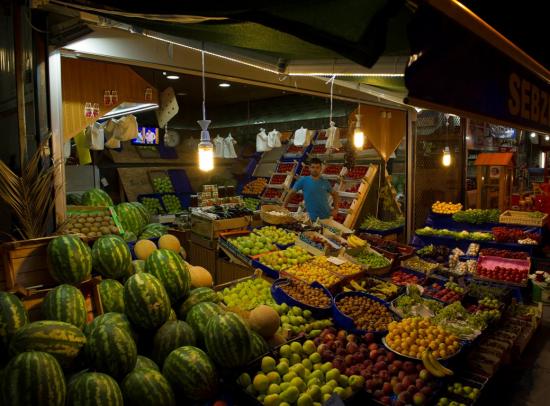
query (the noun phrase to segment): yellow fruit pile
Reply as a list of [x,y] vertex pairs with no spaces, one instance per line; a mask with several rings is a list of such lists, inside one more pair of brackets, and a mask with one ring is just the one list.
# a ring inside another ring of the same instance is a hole
[[454,354],[459,350],[460,346],[458,337],[446,331],[443,327],[434,325],[427,319],[421,317],[405,318],[400,322],[391,322],[388,326],[389,332],[385,339],[390,348],[399,353],[416,358],[421,359],[426,350],[430,348],[432,355],[436,358],[443,358]]
[[436,201],[432,206],[432,210],[434,213],[441,214],[453,214],[457,212],[462,210],[463,207],[461,203],[444,202]]
[[344,272],[349,266],[357,267],[357,265],[347,262],[339,267],[328,261],[328,258],[324,256],[318,256],[308,262],[294,266],[285,270],[284,272],[296,278],[308,283],[316,281],[328,288],[340,282],[341,278],[334,273],[340,271],[345,265]]
[[268,181],[264,178],[258,178],[246,184],[243,188],[242,192],[243,194],[258,195],[262,192],[264,188]]

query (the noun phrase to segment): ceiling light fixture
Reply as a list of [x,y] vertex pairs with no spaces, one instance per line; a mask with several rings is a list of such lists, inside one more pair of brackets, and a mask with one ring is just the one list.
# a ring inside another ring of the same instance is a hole
[[531,138],[535,138],[536,137],[536,133],[535,132],[531,132],[530,135]]
[[546,135],[545,137],[545,141],[550,141],[550,136]]
[[178,80],[180,77],[177,75],[173,75],[173,74],[171,75],[167,75],[166,78],[170,80]]
[[364,146],[365,141],[365,137],[363,132],[360,126],[361,115],[360,112],[360,105],[359,103],[358,110],[358,114],[356,114],[356,126],[354,130],[353,137],[353,139],[354,147],[359,150],[362,150]]
[[225,83],[226,82],[222,83],[218,83],[220,84],[217,86],[224,88],[232,87],[231,86],[231,84],[229,83]]
[[442,162],[443,166],[448,167],[451,165],[451,156],[450,149],[447,145],[444,149],[443,153]]
[[199,169],[206,172],[212,170],[214,167],[214,158],[213,147],[208,130],[208,127],[212,121],[206,119],[205,84],[205,68],[204,51],[201,55],[202,67],[202,93],[203,97],[202,106],[202,120],[197,121],[201,128],[201,135],[200,142],[198,146],[198,153]]

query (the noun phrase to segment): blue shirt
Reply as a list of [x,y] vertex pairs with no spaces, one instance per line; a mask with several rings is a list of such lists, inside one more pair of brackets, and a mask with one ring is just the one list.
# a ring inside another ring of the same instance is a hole
[[315,179],[310,176],[306,176],[298,179],[293,188],[295,192],[302,190],[304,196],[305,206],[311,220],[314,221],[318,218],[323,219],[330,218],[331,211],[328,200],[328,194],[332,192],[332,188],[328,180],[321,178]]

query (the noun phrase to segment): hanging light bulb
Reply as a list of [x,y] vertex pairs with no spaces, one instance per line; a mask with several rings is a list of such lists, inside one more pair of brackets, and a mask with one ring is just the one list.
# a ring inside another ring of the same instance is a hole
[[360,107],[361,106],[359,103],[358,110],[358,114],[356,114],[356,128],[354,129],[353,138],[354,147],[359,150],[362,150],[364,146],[365,142],[365,136],[360,126],[360,118],[361,120]]
[[205,89],[204,50],[202,53],[202,82],[203,100],[202,107],[203,119],[197,121],[201,128],[201,135],[200,142],[198,146],[198,156],[199,170],[204,171],[211,171],[214,167],[214,151],[208,130],[208,127],[212,121],[206,119],[205,94]]
[[446,146],[443,152],[442,162],[443,166],[447,167],[451,165],[451,155],[450,150],[448,146]]

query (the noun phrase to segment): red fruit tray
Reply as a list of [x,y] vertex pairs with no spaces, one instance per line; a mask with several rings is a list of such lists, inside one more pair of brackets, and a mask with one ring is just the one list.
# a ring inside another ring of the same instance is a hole
[[314,155],[323,155],[327,154],[327,150],[325,146],[326,145],[314,145],[311,151],[311,154]]
[[355,165],[353,168],[349,169],[346,168],[342,173],[345,179],[355,180],[359,180],[363,179],[366,175],[368,171],[369,167],[368,165]]
[[325,178],[338,178],[342,172],[343,164],[329,164],[324,167],[324,168],[322,173]]
[[299,173],[300,176],[309,176],[310,174],[309,166],[302,164],[303,165]]
[[273,185],[269,185],[269,186],[265,188],[263,193],[261,197],[262,200],[266,201],[280,201],[283,199],[284,191],[282,188],[274,188]]
[[292,174],[288,173],[274,173],[270,178],[268,187],[273,188],[289,188],[292,181]]
[[294,173],[298,164],[296,163],[298,162],[279,162],[277,165],[276,169],[276,173],[280,174],[284,174],[289,173],[289,172]]
[[[526,259],[513,259],[489,256],[480,256],[478,260],[477,271],[475,275],[475,279],[485,280],[515,286],[526,287],[528,281],[527,277],[531,267],[531,263],[530,258]],[[525,272],[525,278],[520,282],[502,279],[496,279],[490,278],[478,273],[480,269],[484,269],[493,270],[498,267],[508,269],[516,269]]]

